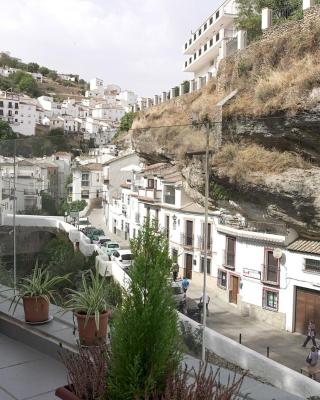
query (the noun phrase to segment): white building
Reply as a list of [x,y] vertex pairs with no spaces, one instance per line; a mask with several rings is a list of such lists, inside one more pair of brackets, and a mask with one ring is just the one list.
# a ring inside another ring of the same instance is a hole
[[208,280],[208,291],[211,296],[217,296],[234,306],[240,313],[267,322],[280,329],[305,333],[309,318],[320,324],[320,242],[300,240],[295,231],[280,224],[264,222],[248,221],[244,217],[227,215],[218,210],[209,212],[207,266],[204,265],[204,209],[190,199],[183,189],[181,176],[175,167],[169,167],[163,164],[157,164],[145,168],[140,175],[134,174],[124,180],[111,197],[109,207],[105,208],[109,230],[126,239],[134,237],[146,218],[154,219],[167,235],[172,256],[178,263],[180,270],[180,276],[185,276],[200,287],[203,281],[203,270],[207,268]]
[[125,113],[125,109],[120,105],[115,105],[117,104],[112,105],[105,102],[103,103],[97,104],[92,110],[92,117],[96,119],[105,120],[114,123],[118,123],[124,115]]
[[[198,89],[212,76],[216,75],[218,68],[219,62],[229,54],[238,49],[238,34],[236,30],[235,19],[238,15],[236,0],[227,0],[217,9],[196,29],[192,33],[183,45],[183,51],[186,58],[184,65],[184,71],[194,73],[194,79],[198,79],[195,83],[191,82],[192,86],[196,85],[197,87],[192,87],[191,91]],[[243,33],[241,33],[241,40],[244,40]]]
[[71,153],[63,152],[56,152],[51,156],[51,160],[58,168],[58,192],[57,196],[60,201],[64,197],[65,191],[65,185],[69,176],[70,176],[71,170],[71,161],[72,157]]
[[14,132],[18,133],[25,136],[31,136],[35,135],[36,119],[37,116],[36,111],[36,101],[25,95],[21,95],[9,92],[4,91],[0,93],[0,119],[7,121],[10,125]]
[[92,200],[102,198],[103,192],[102,168],[102,164],[96,163],[87,163],[89,164],[79,165],[73,168],[72,175],[72,193],[69,194],[70,198],[72,195],[72,201],[82,200],[86,200],[88,203]]

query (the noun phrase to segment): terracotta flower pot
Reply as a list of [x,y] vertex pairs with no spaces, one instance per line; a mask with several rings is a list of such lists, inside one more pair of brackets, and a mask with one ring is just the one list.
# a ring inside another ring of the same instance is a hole
[[35,323],[39,322],[44,322],[49,320],[49,304],[47,300],[40,296],[37,296],[33,297],[23,297],[23,303],[25,315],[25,321]]
[[106,340],[107,329],[109,313],[106,311],[100,314],[99,329],[98,331],[97,329],[94,315],[90,316],[85,324],[86,318],[86,314],[82,314],[77,312],[74,312],[77,318],[79,335],[80,344],[88,346],[96,345]]
[[82,400],[74,394],[70,389],[70,386],[65,386],[57,389],[56,389],[55,393],[56,397],[57,397],[63,400]]

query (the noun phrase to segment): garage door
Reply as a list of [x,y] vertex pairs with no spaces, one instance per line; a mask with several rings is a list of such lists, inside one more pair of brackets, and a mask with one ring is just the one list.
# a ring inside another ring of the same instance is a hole
[[295,331],[306,335],[309,320],[314,320],[316,325],[317,332],[320,332],[320,291],[315,291],[307,289],[296,287],[296,304],[295,327]]

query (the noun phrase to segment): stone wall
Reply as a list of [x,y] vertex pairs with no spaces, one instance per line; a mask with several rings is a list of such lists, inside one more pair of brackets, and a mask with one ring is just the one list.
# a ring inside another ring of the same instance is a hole
[[283,35],[290,35],[290,34],[294,35],[298,32],[306,31],[312,28],[313,24],[318,24],[320,16],[320,5],[317,5],[309,9],[304,12],[304,18],[300,20],[296,21],[289,21],[285,23],[279,25],[275,25],[264,31],[262,40],[266,40],[275,39]]

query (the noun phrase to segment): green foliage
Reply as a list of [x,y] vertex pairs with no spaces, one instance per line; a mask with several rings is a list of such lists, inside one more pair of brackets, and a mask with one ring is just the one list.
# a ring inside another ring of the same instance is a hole
[[180,339],[178,331],[178,319],[170,285],[170,278],[172,267],[172,262],[169,255],[168,243],[164,235],[158,231],[156,227],[147,222],[136,238],[131,241],[131,249],[135,260],[134,265],[130,273],[131,279],[127,296],[123,299],[123,304],[115,319],[112,335],[112,352],[111,375],[108,383],[111,398],[122,400],[140,399],[149,398],[154,391],[161,394],[164,389],[167,373],[175,373],[180,361]]
[[[251,42],[257,40],[261,37],[262,32],[261,27],[261,11],[264,7],[268,7],[274,10],[284,9],[288,10],[290,15],[288,19],[300,19],[302,16],[302,0],[238,0],[237,3],[239,8],[239,12],[238,16],[237,21],[238,28],[246,30],[248,35],[248,41]],[[286,19],[280,19],[275,22],[279,24],[286,21]]]
[[26,278],[23,278],[18,287],[19,294],[13,297],[10,308],[15,303],[14,312],[20,300],[24,297],[40,297],[44,299],[49,303],[51,301],[56,302],[55,293],[55,289],[57,285],[68,280],[70,274],[66,274],[62,276],[55,276],[51,277],[51,275],[47,269],[43,268],[39,268],[37,261],[34,269],[31,276]]
[[50,70],[49,68],[43,66],[39,68],[39,72],[44,76],[47,76],[49,74]]
[[12,140],[17,138],[17,134],[13,131],[9,123],[6,121],[0,119],[0,141],[5,140]]
[[58,75],[56,71],[50,70],[50,72],[48,74],[48,78],[49,78],[55,81],[58,77]]
[[70,215],[70,211],[76,211],[80,212],[81,211],[85,208],[87,204],[85,200],[79,200],[69,203],[68,202],[66,198],[64,198],[61,202],[58,207],[58,214],[64,216],[66,212]]
[[27,64],[27,68],[28,72],[35,73],[39,72],[39,66],[38,64],[34,62],[31,62]]
[[131,112],[127,112],[121,119],[120,124],[120,131],[128,131],[130,130],[134,119],[135,113]]
[[190,82],[187,80],[186,79],[183,83],[184,89],[184,93],[189,93],[190,89]]
[[0,77],[0,89],[5,90],[10,88],[14,91],[25,93],[32,97],[37,97],[41,95],[41,92],[39,88],[36,80],[29,74],[23,71],[17,71],[17,72],[10,74],[9,77]]
[[78,290],[69,289],[70,293],[68,296],[68,300],[65,305],[66,310],[74,311],[86,315],[85,324],[88,322],[90,316],[95,316],[95,323],[98,330],[99,328],[100,314],[107,311],[108,308],[106,284],[105,277],[100,275],[98,268],[96,268],[95,274],[92,270],[82,273],[81,288]]

